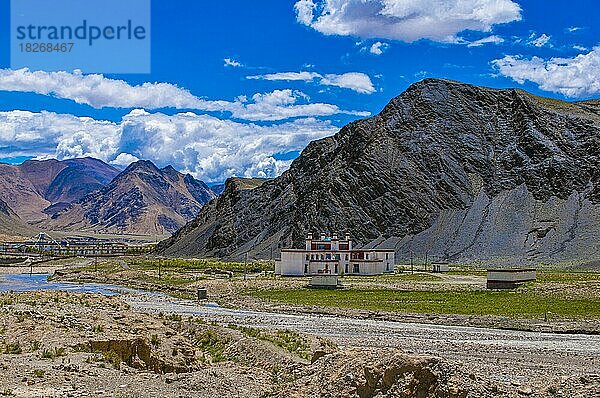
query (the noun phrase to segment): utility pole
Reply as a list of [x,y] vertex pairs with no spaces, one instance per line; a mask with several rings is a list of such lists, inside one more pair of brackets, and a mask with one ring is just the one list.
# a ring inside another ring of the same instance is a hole
[[159,273],[159,279],[163,278],[162,277],[161,274],[162,276],[162,260],[159,259],[158,269]]
[[425,255],[425,270],[423,271],[427,272],[428,270],[428,253],[426,250]]
[[413,253],[414,252],[410,251],[410,260],[411,274],[414,274],[414,270],[413,257]]
[[248,255],[246,251],[244,259],[244,280],[248,279],[247,278],[247,257]]

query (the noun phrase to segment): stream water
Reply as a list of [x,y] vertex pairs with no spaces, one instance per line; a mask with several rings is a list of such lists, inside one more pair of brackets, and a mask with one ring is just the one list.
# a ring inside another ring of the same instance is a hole
[[21,292],[43,290],[55,290],[79,293],[97,293],[108,296],[111,296],[128,293],[143,293],[143,292],[114,285],[89,283],[83,283],[55,282],[47,281],[51,274],[11,274],[7,275],[0,275],[0,292],[6,292],[10,291],[17,292]]

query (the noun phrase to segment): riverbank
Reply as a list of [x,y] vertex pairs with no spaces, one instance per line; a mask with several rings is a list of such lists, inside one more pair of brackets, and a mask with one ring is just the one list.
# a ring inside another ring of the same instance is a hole
[[[140,290],[157,291],[183,298],[194,298],[198,287],[206,288],[210,300],[226,307],[295,314],[318,314],[365,319],[434,324],[453,326],[468,326],[542,332],[600,334],[600,319],[594,311],[600,311],[600,275],[594,273],[576,274],[553,271],[540,274],[540,282],[515,292],[490,292],[485,290],[485,277],[478,273],[436,275],[424,273],[392,275],[377,277],[351,277],[343,279],[349,288],[341,291],[322,291],[306,289],[309,279],[265,277],[263,273],[249,275],[247,279],[238,274],[232,277],[190,271],[178,273],[172,269],[166,270],[159,277],[159,270],[130,266],[103,264],[94,270],[89,267],[71,267],[59,271],[54,278],[58,281],[89,282],[119,284]],[[473,309],[469,312],[464,299],[469,299]],[[386,306],[398,309],[385,311]],[[408,301],[401,297],[411,295]]]
[[6,396],[29,397],[45,396],[186,397],[355,397],[402,397],[423,396],[440,398],[489,397],[553,397],[596,396],[600,391],[600,337],[548,334],[412,324],[311,315],[294,315],[236,310],[204,305],[171,297],[141,294],[107,297],[102,295],[47,291],[18,293],[0,293],[2,327],[0,335],[0,367],[3,371],[0,392]]
[[[211,325],[197,317],[185,317],[173,314],[148,314],[134,311],[120,298],[59,292],[29,292],[25,293],[2,293],[2,340],[0,346],[0,366],[3,376],[0,380],[0,393],[5,396],[26,397],[49,396],[81,397],[86,396],[141,397],[261,397],[314,396],[311,391],[322,391],[322,382],[338,396],[366,396],[361,392],[379,385],[391,391],[422,391],[433,397],[463,397],[469,389],[477,396],[484,396],[487,387],[477,387],[459,367],[434,357],[410,355],[398,351],[374,352],[355,349],[343,350],[324,340],[290,331],[268,331],[244,327]],[[344,366],[344,375],[331,371]],[[490,384],[490,388],[503,389],[502,385]]]

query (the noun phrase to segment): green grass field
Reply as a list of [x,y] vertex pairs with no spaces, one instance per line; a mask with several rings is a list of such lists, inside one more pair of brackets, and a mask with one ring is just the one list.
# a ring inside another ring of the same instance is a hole
[[427,273],[417,273],[403,272],[403,273],[372,276],[344,276],[344,282],[350,283],[359,282],[357,283],[370,282],[390,283],[411,282],[439,282],[444,280],[441,277]]
[[[133,258],[126,261],[131,268],[145,270],[163,268],[161,270],[183,272],[201,272],[209,270],[217,270],[228,271],[236,273],[244,273],[244,262],[226,262],[208,259],[155,259]],[[246,272],[253,272],[274,271],[274,267],[273,262],[263,261],[258,261],[250,262],[246,264]]]
[[298,289],[296,290],[267,290],[251,292],[252,296],[273,301],[302,305],[360,309],[378,311],[442,314],[489,315],[516,318],[543,318],[546,312],[552,313],[553,318],[570,319],[588,318],[600,319],[600,299],[564,298],[541,294],[532,290],[500,291],[406,291],[383,289],[316,290],[312,289]]

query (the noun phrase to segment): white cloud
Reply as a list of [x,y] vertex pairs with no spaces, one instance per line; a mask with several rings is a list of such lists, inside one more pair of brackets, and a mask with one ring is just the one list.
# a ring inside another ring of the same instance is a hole
[[551,36],[544,34],[539,35],[541,36],[536,37],[535,33],[531,35],[529,39],[528,44],[532,45],[536,47],[542,47],[546,45],[552,46],[549,43]]
[[247,76],[247,79],[258,79],[274,81],[280,80],[283,81],[304,81],[306,82],[321,78],[323,76],[318,73],[305,71],[299,72],[283,72],[261,75]]
[[117,131],[119,126],[112,122],[95,120],[90,118],[47,112],[36,113],[25,111],[16,110],[8,112],[0,112],[0,153],[8,157],[19,156],[32,156],[68,158],[87,156],[98,156],[111,153],[116,146],[118,141]]
[[224,66],[235,67],[242,67],[243,65],[238,61],[234,59],[230,58],[225,58],[224,61]]
[[[98,74],[85,75],[77,71],[73,73],[59,72],[30,71],[25,68],[20,70],[0,69],[0,90],[8,91],[31,92],[70,100],[97,108],[111,107],[118,108],[136,108],[155,109],[164,108],[191,109],[212,112],[228,112],[235,118],[250,120],[281,120],[287,118],[313,116],[327,116],[335,114],[349,114],[367,117],[367,112],[348,111],[342,110],[335,105],[322,103],[298,104],[297,98],[307,98],[293,94],[291,90],[276,90],[271,93],[257,94],[253,96],[255,103],[247,103],[240,101],[240,97],[234,101],[216,100],[205,100],[195,96],[185,89],[168,83],[145,83],[141,85],[133,86],[122,80],[110,79]],[[286,96],[287,100],[267,108],[264,100],[268,98]]]
[[314,72],[300,71],[302,72],[283,72],[261,75],[247,76],[247,79],[259,79],[273,81],[302,81],[307,82],[316,81],[319,85],[330,86],[335,86],[348,89],[364,94],[370,94],[376,91],[369,76],[363,73],[357,72],[350,72],[342,74],[328,74],[324,75]]
[[467,45],[469,47],[478,47],[488,43],[499,44],[504,42],[503,38],[496,35],[493,35],[489,36],[472,42]]
[[583,29],[582,27],[572,26],[568,28],[567,27],[567,31],[570,33],[573,33]]
[[376,55],[380,55],[390,46],[386,43],[383,43],[379,41],[373,43],[368,51],[372,54]]
[[133,86],[122,80],[110,79],[98,74],[83,75],[79,70],[72,73],[62,71],[58,72],[32,71],[24,68],[18,70],[0,69],[0,90],[9,91],[31,92],[44,95],[51,95],[59,98],[72,100],[80,104],[86,104],[95,108],[112,107],[120,108],[141,107],[152,109],[167,107],[201,109],[211,107],[218,108],[217,104],[197,98],[188,91],[184,89],[168,83],[145,83],[141,85]]
[[110,161],[110,165],[111,164],[119,166],[123,166],[125,167],[132,163],[141,160],[136,157],[128,153],[120,153],[114,160]]
[[581,97],[594,95],[600,93],[600,47],[595,47],[591,52],[580,54],[573,58],[552,58],[548,60],[535,56],[530,59],[525,59],[519,56],[508,55],[503,58],[491,62],[497,68],[500,74],[509,77],[522,85],[526,80],[537,84],[542,90],[560,93],[570,97]]
[[327,35],[354,36],[364,38],[378,38],[411,42],[421,39],[428,39],[441,42],[459,42],[458,33],[467,30],[489,32],[493,25],[521,20],[520,6],[512,0],[450,0],[444,1],[418,0],[301,0],[295,3],[297,21]]
[[588,51],[590,50],[586,47],[578,45],[573,45],[573,49],[580,51]]
[[245,102],[247,98],[238,98],[229,108],[234,117],[247,120],[259,120],[270,121],[301,117],[314,116],[329,116],[337,114],[348,114],[356,116],[369,116],[371,112],[357,111],[347,111],[341,110],[338,106],[324,103],[308,103],[310,97],[298,90],[284,89],[286,90],[275,90],[269,93],[258,93],[252,96],[252,102]]
[[362,73],[350,72],[339,75],[331,74],[326,74],[320,82],[321,85],[334,86],[351,89],[360,93],[370,94],[376,91],[368,75]]
[[[0,112],[0,153],[1,157],[31,156],[62,159],[85,156],[95,157],[114,164],[123,166],[138,159],[149,159],[161,167],[171,164],[177,169],[189,173],[207,182],[222,181],[231,175],[272,177],[282,173],[291,163],[286,160],[277,160],[275,154],[302,150],[310,141],[334,134],[339,129],[328,121],[306,118],[279,124],[261,125],[223,120],[212,116],[187,113],[168,115],[161,113],[149,113],[143,110],[133,110],[118,123],[47,112],[36,113],[23,111]],[[267,101],[279,101],[270,97]]]

